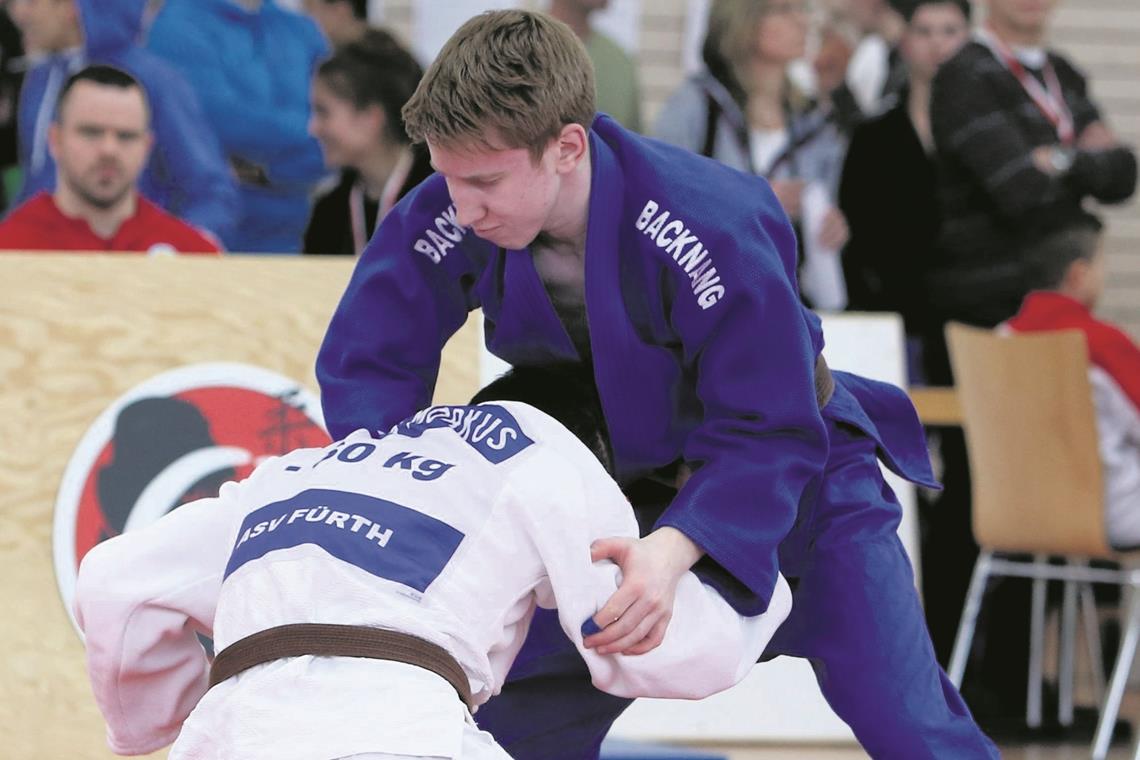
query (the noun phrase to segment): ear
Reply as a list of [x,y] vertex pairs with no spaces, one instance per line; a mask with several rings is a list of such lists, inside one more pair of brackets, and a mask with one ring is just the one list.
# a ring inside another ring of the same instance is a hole
[[145,134],[144,140],[146,149],[146,156],[149,161],[150,154],[154,147],[155,141],[154,133],[152,131],[148,130]]
[[559,173],[568,173],[576,169],[581,161],[588,156],[588,135],[584,127],[576,123],[564,125],[557,139],[558,147],[556,168]]
[[364,111],[370,121],[375,125],[377,132],[384,142],[388,142],[391,137],[387,115],[384,109],[378,104],[373,103],[367,106]]
[[1067,269],[1063,278],[1063,286],[1068,290],[1080,289],[1089,277],[1091,269],[1091,261],[1081,258],[1072,262]]

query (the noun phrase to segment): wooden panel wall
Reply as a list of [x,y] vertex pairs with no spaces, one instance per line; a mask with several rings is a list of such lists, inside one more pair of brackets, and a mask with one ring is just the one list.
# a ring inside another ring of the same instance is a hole
[[[102,724],[87,683],[81,643],[63,607],[53,571],[52,534],[53,506],[63,471],[82,436],[104,409],[132,387],[164,371],[199,362],[243,362],[275,372],[317,392],[313,369],[316,350],[350,273],[350,260],[153,258],[37,254],[0,256],[0,584],[4,588],[0,638],[0,757],[107,759]],[[478,324],[470,321],[447,349],[438,395],[444,401],[464,401],[478,385]]]

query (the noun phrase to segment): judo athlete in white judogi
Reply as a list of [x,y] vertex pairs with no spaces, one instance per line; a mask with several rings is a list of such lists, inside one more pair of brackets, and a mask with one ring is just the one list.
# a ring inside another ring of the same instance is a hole
[[[303,449],[266,461],[245,481],[225,484],[218,497],[186,504],[147,527],[106,541],[86,555],[77,578],[76,615],[85,637],[89,672],[111,748],[119,754],[146,754],[174,742],[170,758],[321,760],[349,757],[507,758],[507,754],[473,723],[469,711],[497,693],[525,637],[535,606],[556,607],[562,626],[587,663],[595,686],[616,696],[702,698],[743,679],[791,608],[791,594],[782,576],[766,613],[745,618],[690,572],[680,580],[673,617],[662,645],[644,655],[602,655],[582,645],[583,636],[611,622],[592,618],[618,588],[621,568],[609,561],[592,562],[591,543],[607,537],[638,538],[633,511],[602,463],[609,459],[603,436],[581,401],[561,391],[557,371],[520,384],[556,396],[575,409],[549,410],[567,423],[516,400],[427,408],[383,434],[360,430],[324,449]],[[458,667],[423,666],[398,654],[354,656],[274,655],[262,638],[316,623],[386,630]],[[260,637],[244,647],[245,663],[219,675],[219,665],[250,636]],[[197,635],[212,636],[219,653],[209,688],[211,666]],[[489,387],[478,398],[511,398]]]

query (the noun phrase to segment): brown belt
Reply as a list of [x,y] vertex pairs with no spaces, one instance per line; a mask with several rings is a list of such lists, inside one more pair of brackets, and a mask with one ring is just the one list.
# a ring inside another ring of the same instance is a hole
[[814,381],[816,398],[819,409],[823,409],[830,400],[834,392],[835,386],[834,379],[828,366],[822,354],[817,357],[814,372]]
[[469,709],[473,709],[469,680],[457,661],[442,647],[414,636],[396,631],[363,626],[324,624],[290,624],[267,629],[248,636],[223,649],[215,658],[210,670],[209,687],[213,686],[256,665],[284,658],[301,656],[354,657],[394,661],[420,667],[435,673],[449,682]]

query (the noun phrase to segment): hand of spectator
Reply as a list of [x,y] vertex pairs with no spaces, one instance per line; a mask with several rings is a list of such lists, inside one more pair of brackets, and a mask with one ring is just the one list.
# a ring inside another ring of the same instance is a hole
[[773,180],[770,185],[786,214],[794,220],[800,218],[802,207],[802,194],[806,183],[802,180]]
[[240,157],[231,155],[230,160],[231,168],[235,177],[239,183],[265,187],[269,185],[269,180],[265,168]]
[[1079,137],[1077,146],[1079,150],[1092,151],[1108,150],[1116,147],[1120,143],[1111,130],[1101,120],[1088,125]]
[[1053,153],[1056,146],[1039,146],[1033,150],[1031,156],[1034,166],[1041,172],[1049,176],[1054,176],[1059,173],[1053,162]]
[[628,655],[643,654],[657,647],[663,640],[672,615],[677,585],[682,577],[703,554],[702,550],[685,535],[673,527],[662,527],[642,539],[618,538],[601,539],[593,543],[591,551],[592,561],[611,560],[621,568],[623,577],[620,587],[592,618],[594,622],[602,631],[584,638],[584,646],[598,650],[598,654],[622,653]]
[[849,229],[845,217],[837,207],[831,207],[824,216],[820,228],[817,242],[822,248],[838,250],[849,240]]

